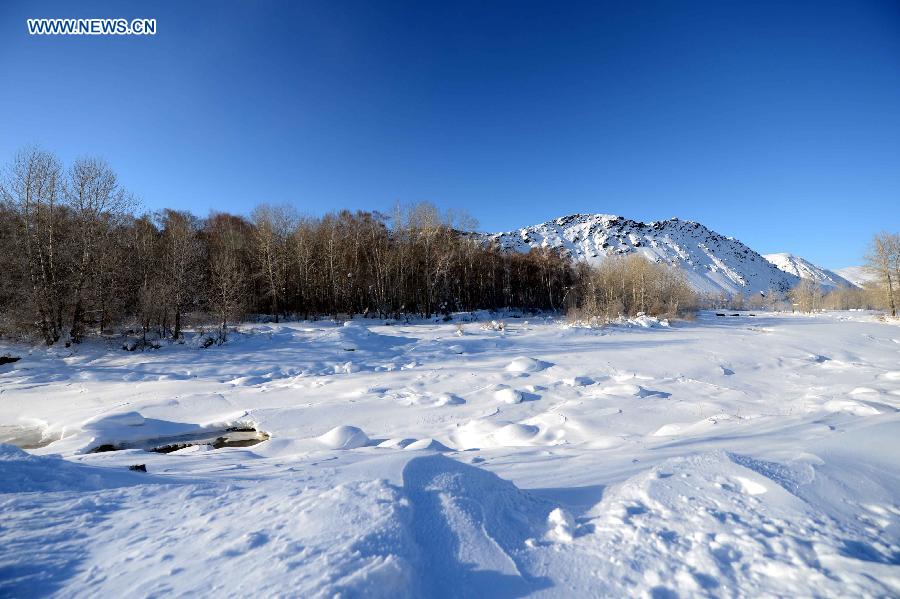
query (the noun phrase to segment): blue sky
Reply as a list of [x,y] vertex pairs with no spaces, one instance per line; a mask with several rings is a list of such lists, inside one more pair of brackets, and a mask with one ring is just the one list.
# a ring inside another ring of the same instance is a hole
[[[83,154],[105,157],[148,209],[183,207],[203,216],[212,209],[246,213],[259,202],[288,203],[311,215],[342,208],[383,210],[398,202],[429,201],[472,214],[484,230],[508,230],[575,212],[613,213],[644,220],[678,217],[697,220],[762,252],[791,251],[829,268],[859,263],[872,232],[900,227],[900,1],[729,2],[725,0],[643,2],[409,1],[228,2],[3,2],[0,6],[0,161],[7,163],[17,149],[34,143],[59,154],[65,162]],[[29,37],[24,20],[30,17],[150,17],[159,20],[154,37]]]

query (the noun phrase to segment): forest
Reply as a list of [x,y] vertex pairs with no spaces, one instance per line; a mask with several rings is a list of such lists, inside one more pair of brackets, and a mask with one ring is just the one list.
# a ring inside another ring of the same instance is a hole
[[79,341],[89,334],[107,334],[125,330],[154,338],[179,338],[187,326],[216,325],[224,338],[227,326],[251,315],[267,315],[273,319],[367,315],[397,318],[510,307],[526,310],[562,310],[574,279],[570,261],[550,250],[536,250],[528,254],[501,251],[471,232],[467,219],[443,214],[427,202],[398,208],[392,214],[340,211],[320,217],[298,216],[290,207],[259,205],[246,217],[218,212],[203,218],[176,209],[136,215],[136,202],[121,186],[113,170],[101,160],[81,159],[65,169],[53,154],[32,148],[18,154],[4,174],[0,210],[0,246],[6,267],[0,290],[0,333],[9,336],[33,336],[48,344]]

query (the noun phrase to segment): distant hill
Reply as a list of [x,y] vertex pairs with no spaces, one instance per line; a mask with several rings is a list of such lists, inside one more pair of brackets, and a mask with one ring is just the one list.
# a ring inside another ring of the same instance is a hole
[[855,285],[861,287],[866,283],[876,280],[876,275],[864,266],[853,266],[837,269],[835,272]]
[[801,257],[788,253],[775,253],[762,256],[782,271],[804,279],[809,279],[826,288],[845,287],[853,287],[855,283],[835,272],[818,266]]

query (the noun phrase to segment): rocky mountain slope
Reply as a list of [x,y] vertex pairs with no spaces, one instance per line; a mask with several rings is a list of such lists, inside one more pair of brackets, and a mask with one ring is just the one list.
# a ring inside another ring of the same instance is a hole
[[685,272],[690,282],[698,291],[706,293],[754,293],[774,289],[785,292],[800,280],[797,275],[780,269],[738,240],[721,235],[698,223],[675,218],[647,223],[627,219],[619,216],[599,214],[575,214],[513,231],[489,235],[490,239],[497,242],[503,248],[526,252],[535,247],[561,248],[565,253],[575,259],[598,263],[609,256],[638,253],[655,262],[675,265]]

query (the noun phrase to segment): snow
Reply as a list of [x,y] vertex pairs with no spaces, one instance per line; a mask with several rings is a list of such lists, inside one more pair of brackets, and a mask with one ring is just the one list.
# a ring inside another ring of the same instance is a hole
[[[0,596],[84,596],[237,595],[326,597],[603,596],[896,596],[900,591],[900,347],[896,326],[865,312],[796,315],[757,313],[721,320],[710,314],[664,326],[576,327],[554,318],[506,319],[503,330],[453,322],[394,324],[359,319],[346,326],[328,322],[245,325],[225,345],[201,349],[190,343],[127,353],[99,342],[49,350],[0,343],[0,350],[23,358],[0,368],[0,440],[31,447],[26,451],[0,443]],[[164,454],[141,449],[173,437],[199,438],[231,427],[251,427],[272,437],[253,446],[213,448],[200,444]],[[134,448],[91,454],[104,443]],[[128,470],[143,463],[147,473]]]
[[345,425],[341,425],[332,429],[318,437],[319,442],[327,448],[335,450],[354,449],[365,446],[369,443],[369,439],[365,433],[357,427]]
[[809,279],[826,288],[847,287],[852,287],[857,285],[836,272],[825,269],[816,265],[801,257],[788,253],[765,254],[763,257],[782,271],[803,279]]
[[799,282],[797,274],[785,272],[736,239],[721,235],[696,222],[673,219],[646,223],[608,214],[574,214],[514,231],[486,235],[487,239],[496,242],[503,248],[524,252],[537,247],[560,248],[566,256],[596,264],[613,255],[639,254],[652,261],[677,266],[684,272],[690,284],[699,292],[728,294],[764,292],[770,289],[787,291]]
[[869,268],[862,266],[851,266],[838,269],[834,271],[845,279],[851,282],[858,287],[862,287],[867,283],[871,282],[877,279],[877,277]]

